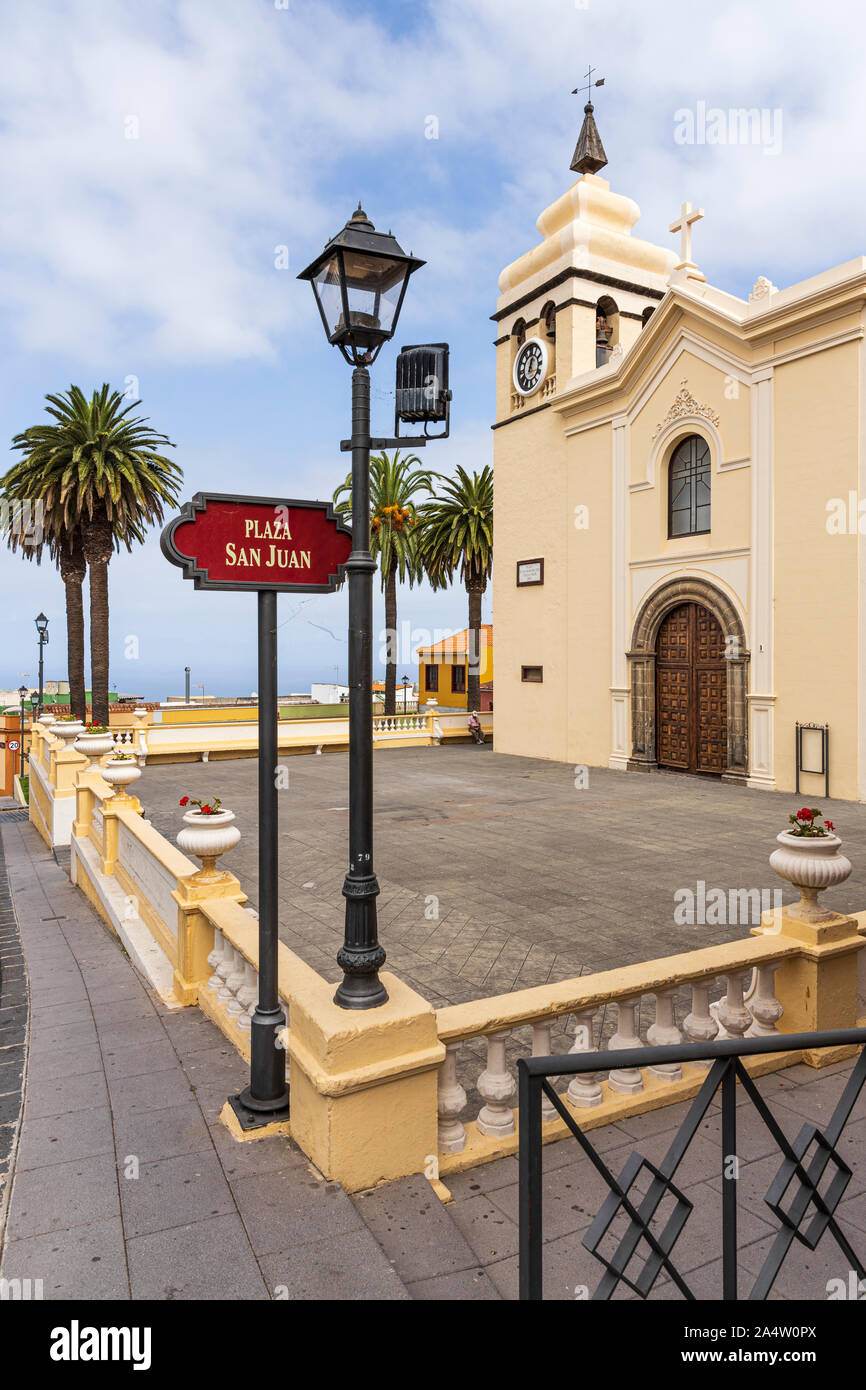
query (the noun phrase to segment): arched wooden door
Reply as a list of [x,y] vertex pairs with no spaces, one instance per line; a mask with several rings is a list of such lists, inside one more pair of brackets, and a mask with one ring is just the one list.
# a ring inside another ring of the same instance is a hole
[[660,766],[706,775],[720,775],[727,770],[727,677],[724,636],[717,620],[707,609],[697,603],[685,603],[671,610],[661,623],[656,644],[656,703],[657,759]]

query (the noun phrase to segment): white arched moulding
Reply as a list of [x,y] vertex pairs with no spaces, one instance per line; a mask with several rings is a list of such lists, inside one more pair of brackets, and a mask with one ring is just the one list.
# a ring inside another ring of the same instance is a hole
[[657,585],[641,602],[634,622],[628,658],[630,680],[632,747],[627,769],[648,771],[657,768],[656,741],[656,639],[663,619],[671,609],[685,603],[694,602],[707,609],[717,620],[730,646],[726,665],[727,725],[727,761],[722,780],[744,784],[749,774],[748,721],[748,677],[750,653],[747,645],[745,624],[737,606],[729,595],[704,577],[681,573]]

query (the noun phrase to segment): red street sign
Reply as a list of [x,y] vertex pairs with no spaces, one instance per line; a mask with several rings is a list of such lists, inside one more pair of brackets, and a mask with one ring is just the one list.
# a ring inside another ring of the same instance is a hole
[[351,530],[335,514],[331,503],[232,495],[196,493],[161,533],[161,548],[167,559],[181,568],[197,589],[312,592],[332,592],[344,579],[344,566],[352,547]]

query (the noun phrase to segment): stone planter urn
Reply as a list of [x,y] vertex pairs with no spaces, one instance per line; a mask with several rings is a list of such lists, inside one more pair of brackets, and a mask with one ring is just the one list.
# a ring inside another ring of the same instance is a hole
[[115,788],[112,798],[123,798],[126,794],[126,787],[139,779],[142,774],[134,759],[124,759],[110,758],[100,767],[100,772],[105,781]]
[[80,735],[85,732],[85,725],[79,720],[58,720],[49,726],[49,731],[56,736],[62,738],[66,747],[71,746]]
[[105,733],[94,733],[86,731],[77,738],[73,746],[79,752],[84,754],[90,758],[98,758],[113,751],[115,746],[111,733],[108,729]]
[[228,874],[216,868],[216,858],[237,846],[242,835],[234,823],[235,816],[233,811],[224,808],[207,816],[197,809],[186,811],[183,817],[185,827],[177,836],[177,843],[184,852],[193,855],[201,860],[202,868],[193,876],[198,883],[218,882]]
[[786,910],[791,916],[810,923],[817,923],[828,920],[835,914],[819,905],[818,894],[826,888],[835,887],[844,882],[852,872],[851,862],[840,853],[841,839],[831,832],[823,836],[798,836],[785,831],[776,836],[780,848],[772,853],[769,862],[775,872],[801,891],[800,901]]

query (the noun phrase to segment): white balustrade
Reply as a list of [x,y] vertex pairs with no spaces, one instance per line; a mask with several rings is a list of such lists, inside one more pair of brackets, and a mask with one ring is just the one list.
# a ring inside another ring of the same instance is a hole
[[726,975],[726,994],[715,1007],[716,1016],[720,1025],[719,1040],[730,1038],[742,1038],[753,1022],[752,1016],[744,1001],[744,989],[750,973],[739,970]]
[[478,1115],[477,1126],[479,1132],[483,1135],[500,1138],[515,1133],[514,1111],[510,1103],[516,1092],[516,1084],[506,1066],[506,1040],[510,1034],[510,1029],[490,1034],[487,1039],[487,1066],[477,1081],[477,1089],[486,1103]]
[[439,1072],[437,1105],[438,1121],[438,1152],[449,1154],[462,1152],[466,1143],[466,1134],[464,1126],[459,1117],[467,1103],[466,1092],[457,1079],[457,1055],[462,1045],[458,1042],[446,1044],[446,1055]]
[[[574,1075],[567,1090],[567,1099],[576,1108],[590,1108],[602,1104],[603,1094],[598,1072],[586,1072]],[[575,1012],[574,1043],[570,1050],[570,1055],[593,1051],[593,1023],[595,1010]]]
[[[709,1001],[709,992],[715,980],[692,981],[692,1009],[683,1022],[683,1031],[688,1042],[693,1043],[713,1042],[719,1031],[719,1025],[712,1013]],[[710,1060],[703,1060],[693,1064],[707,1070],[712,1064]]]
[[756,966],[756,982],[754,991],[747,1003],[753,1021],[745,1036],[766,1036],[778,1034],[776,1024],[784,1012],[783,1007],[775,995],[775,973],[782,961],[769,961]]
[[224,981],[223,977],[220,973],[220,968],[226,960],[227,954],[230,949],[222,932],[214,929],[214,946],[207,958],[207,962],[211,967],[213,972],[207,983],[208,990],[216,992],[222,988]]
[[[551,1055],[551,1038],[552,1020],[549,1019],[532,1024],[532,1045],[531,1054],[535,1057],[545,1057]],[[541,1102],[541,1111],[542,1123],[549,1123],[559,1118],[556,1108],[547,1096],[542,1091]]]
[[[636,1014],[640,1004],[640,996],[617,1001],[618,1017],[617,1030],[612,1037],[609,1044],[609,1050],[631,1050],[642,1046],[636,1025]],[[611,1071],[607,1080],[611,1089],[621,1094],[631,1095],[642,1091],[644,1083],[640,1068],[633,1067]]]
[[237,1017],[237,1027],[242,1032],[247,1033],[251,1032],[251,1006],[253,1010],[258,997],[258,976],[253,966],[245,960],[244,965],[243,980],[236,997],[241,1011]]
[[[647,1030],[647,1042],[652,1046],[675,1045],[682,1042],[682,1035],[674,1020],[674,1002],[677,991],[674,987],[655,992],[656,1006],[656,1015],[654,1023]],[[682,1067],[680,1063],[658,1063],[647,1068],[651,1075],[664,1082],[673,1082],[682,1078]]]

